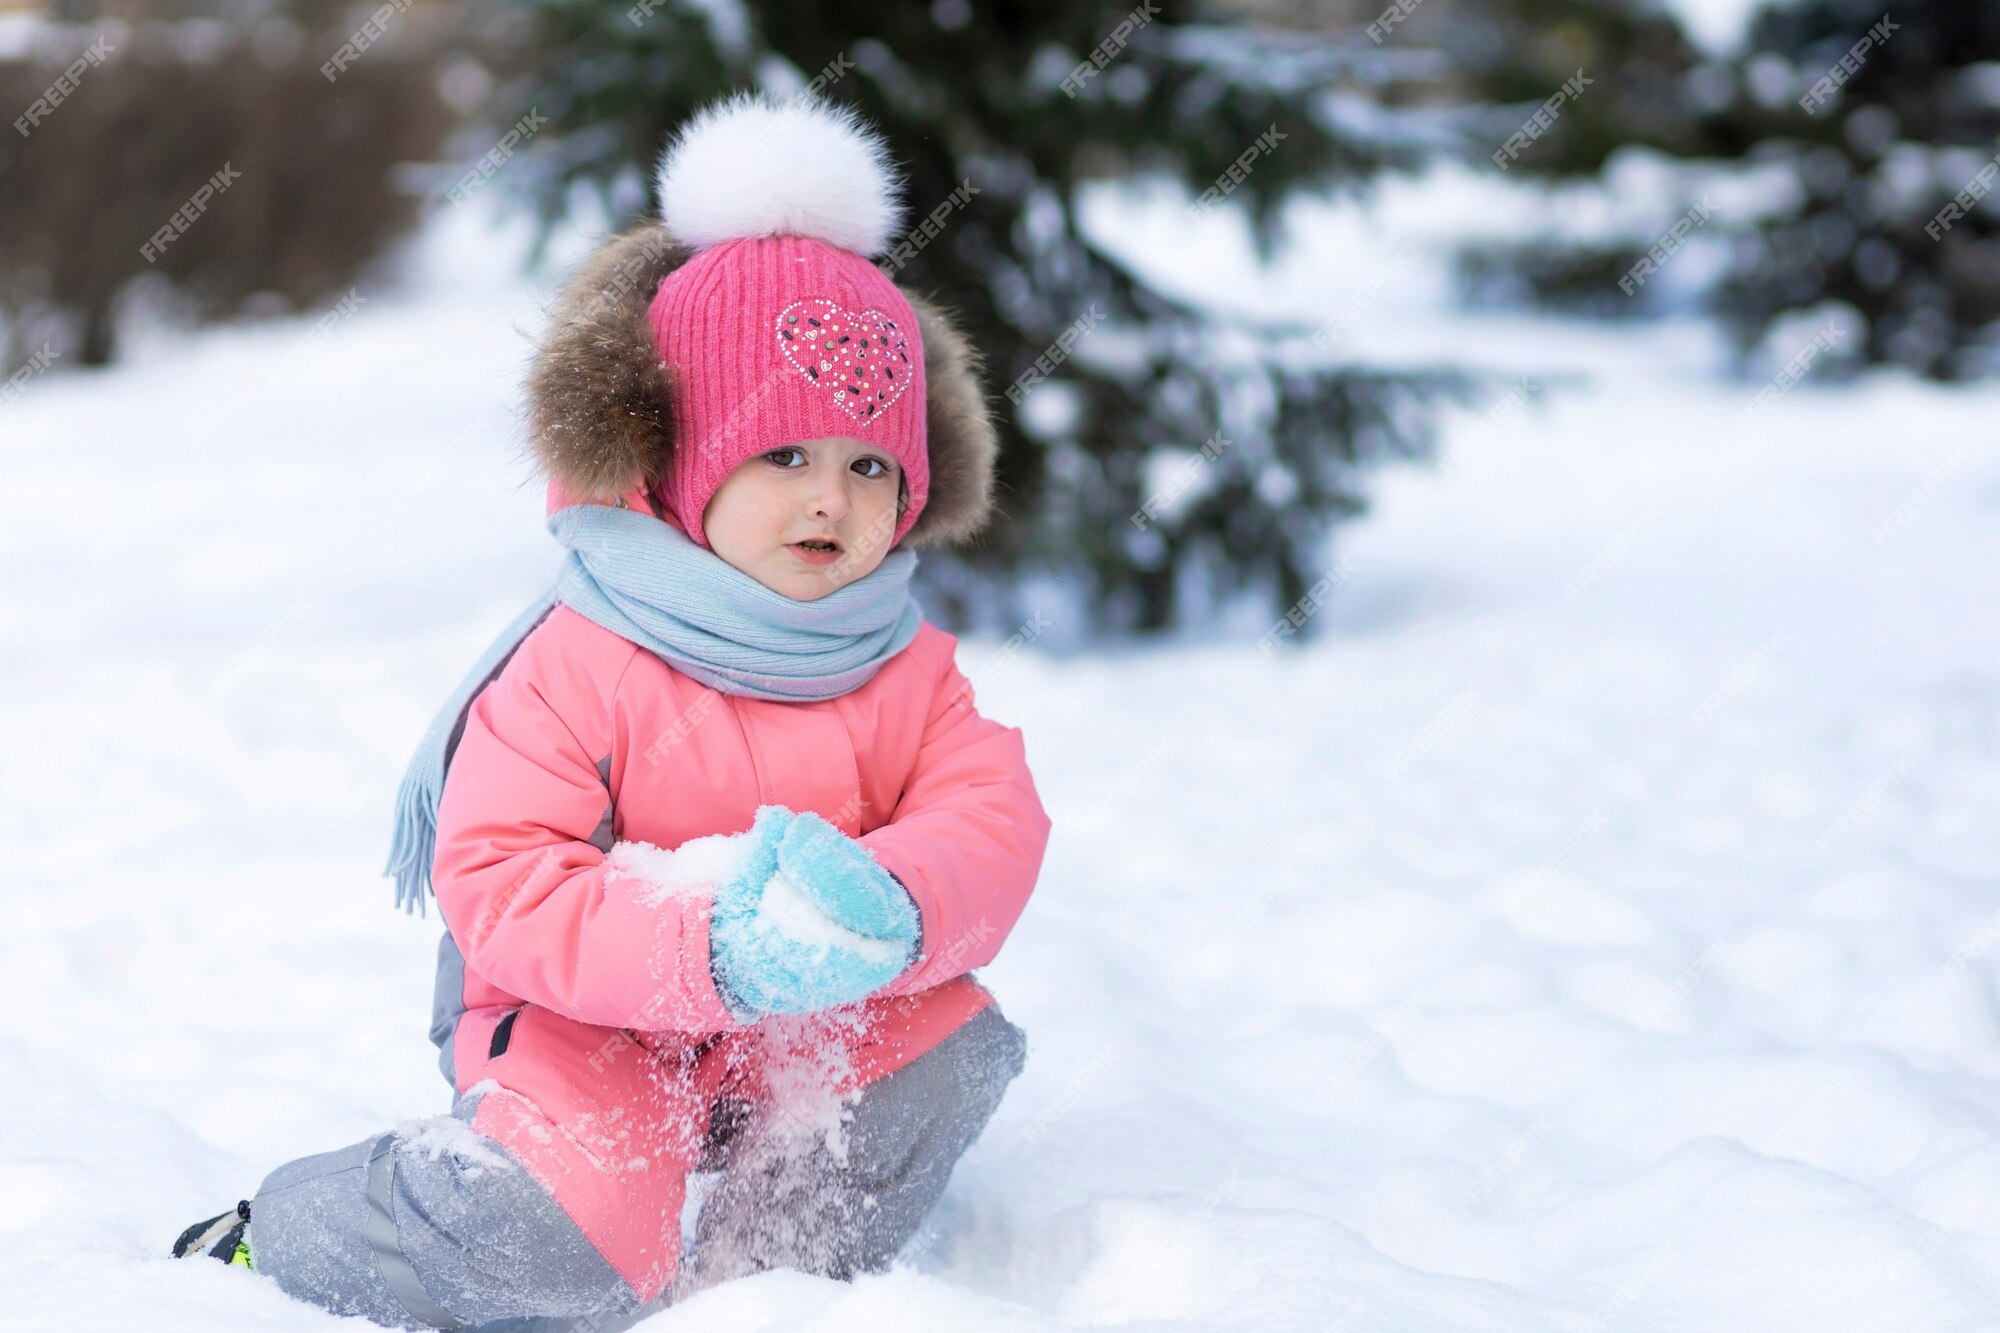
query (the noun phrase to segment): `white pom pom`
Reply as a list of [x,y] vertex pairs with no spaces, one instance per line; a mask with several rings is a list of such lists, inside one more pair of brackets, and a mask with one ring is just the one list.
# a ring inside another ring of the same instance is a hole
[[689,120],[662,156],[657,171],[663,221],[678,240],[697,249],[738,238],[786,235],[813,237],[872,258],[884,252],[900,227],[900,182],[884,142],[854,110],[817,100],[797,99],[779,102],[743,92],[706,108]]

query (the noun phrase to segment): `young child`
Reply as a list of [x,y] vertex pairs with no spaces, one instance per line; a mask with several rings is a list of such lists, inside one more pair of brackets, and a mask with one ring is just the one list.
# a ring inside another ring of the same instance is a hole
[[[529,381],[532,445],[549,474],[549,527],[568,550],[556,589],[508,628],[441,711],[406,778],[392,862],[401,905],[420,906],[428,877],[444,919],[432,1034],[456,1097],[452,1111],[276,1168],[238,1209],[187,1229],[173,1251],[243,1263],[304,1301],[397,1327],[615,1328],[709,1283],[779,1265],[840,1278],[885,1267],[919,1227],[1024,1060],[1024,1038],[969,973],[994,958],[1034,888],[1050,831],[1016,730],[979,716],[950,635],[925,622],[907,587],[921,546],[967,538],[989,518],[996,447],[970,347],[938,308],[901,290],[872,262],[895,238],[901,203],[884,146],[856,116],[827,104],[735,97],[690,121],[660,164],[663,219],[614,238],[582,266],[561,297]],[[708,1189],[683,1257],[682,1216],[692,1174]]]

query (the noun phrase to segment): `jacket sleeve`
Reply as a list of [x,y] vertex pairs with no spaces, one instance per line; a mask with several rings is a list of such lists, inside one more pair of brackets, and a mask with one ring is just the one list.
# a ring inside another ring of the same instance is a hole
[[611,1027],[710,1033],[738,1027],[716,993],[709,963],[708,900],[701,895],[661,894],[605,868],[611,841],[609,769],[616,688],[631,660],[562,652],[559,640],[532,632],[506,667],[473,701],[447,775],[439,809],[433,884],[442,915],[469,967],[507,992],[581,1022]]
[[1052,827],[1029,773],[1022,733],[977,713],[971,685],[949,654],[935,684],[914,770],[889,821],[859,839],[911,894],[921,913],[922,937],[918,959],[880,993],[895,995],[928,989],[992,961],[1015,924],[1035,887]]

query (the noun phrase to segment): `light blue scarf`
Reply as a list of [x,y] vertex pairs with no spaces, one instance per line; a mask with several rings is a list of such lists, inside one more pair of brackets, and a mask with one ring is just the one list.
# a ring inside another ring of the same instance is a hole
[[399,789],[391,853],[384,873],[396,880],[396,904],[406,911],[424,911],[434,852],[438,803],[467,709],[480,690],[500,673],[522,640],[559,602],[658,656],[693,679],[725,693],[780,702],[835,698],[857,688],[914,639],[923,616],[908,587],[919,558],[910,548],[890,552],[872,572],[816,600],[800,601],[776,592],[697,544],[673,524],[634,510],[585,503],[560,509],[548,517],[548,529],[569,551],[554,587],[507,626],[456,687],[419,742]]

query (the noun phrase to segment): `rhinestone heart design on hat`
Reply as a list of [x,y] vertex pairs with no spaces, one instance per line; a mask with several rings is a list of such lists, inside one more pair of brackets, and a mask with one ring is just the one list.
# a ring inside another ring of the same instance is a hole
[[793,301],[780,312],[774,325],[781,350],[794,368],[831,395],[837,406],[859,423],[872,420],[902,396],[915,378],[907,339],[892,318],[873,308],[851,313],[832,300],[815,298]]

